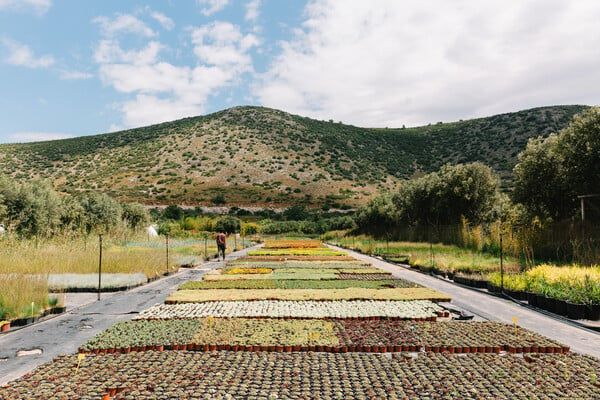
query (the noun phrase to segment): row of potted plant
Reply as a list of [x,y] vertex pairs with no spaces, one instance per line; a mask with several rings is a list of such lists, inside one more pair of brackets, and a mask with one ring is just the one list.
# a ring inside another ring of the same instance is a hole
[[359,261],[355,259],[344,261],[345,260],[339,261],[335,260],[331,261],[304,261],[298,260],[276,261],[256,261],[246,258],[240,258],[229,262],[222,268],[225,270],[229,268],[241,267],[252,268],[268,268],[272,269],[289,268],[318,269],[324,269],[331,268],[335,269],[352,268],[356,269],[363,268],[374,268],[371,264]]
[[218,289],[337,289],[353,287],[356,288],[370,288],[374,289],[381,288],[391,288],[396,287],[400,288],[415,287],[414,283],[401,279],[373,280],[350,279],[326,280],[292,280],[270,279],[252,279],[250,280],[233,280],[211,281],[189,281],[179,286],[178,290],[195,290]]
[[119,323],[95,336],[80,348],[80,352],[116,351],[121,352],[162,349],[190,350],[281,351],[389,352],[412,351],[467,353],[508,351],[512,353],[526,353],[535,352],[562,353],[568,351],[568,347],[528,330],[494,322],[463,322],[459,323],[392,321],[385,320],[365,321],[333,320],[297,320],[221,318],[210,317],[199,319],[160,320],[139,320]]
[[400,319],[434,319],[445,312],[443,308],[435,303],[428,300],[404,301],[374,301],[370,300],[358,301],[329,301],[325,302],[309,301],[281,301],[261,300],[263,301],[243,302],[217,301],[200,303],[186,303],[170,305],[164,304],[157,304],[141,312],[135,319],[164,319],[217,317],[232,318],[246,318],[250,317],[318,319],[329,318],[343,319],[348,318],[361,319],[377,318]]
[[526,329],[496,322],[430,322],[408,321],[362,321],[340,320],[335,322],[336,328],[343,345],[361,345],[408,346],[412,349],[420,349],[437,352],[446,350],[459,353],[480,352],[497,352],[504,350],[514,353],[545,352],[564,352],[568,347],[548,338]]
[[311,256],[346,256],[347,252],[334,250],[327,247],[320,247],[318,248],[276,248],[278,249],[270,248],[262,248],[257,250],[253,250],[248,252],[248,256],[304,256],[302,255]]
[[316,239],[269,239],[265,241],[264,249],[274,249],[283,248],[285,249],[290,248],[324,248],[325,246],[320,240]]
[[399,357],[392,359],[380,354],[354,353],[338,354],[334,353],[202,352],[150,352],[119,354],[90,354],[81,360],[75,355],[62,356],[0,389],[0,395],[7,399],[17,398],[40,399],[57,398],[90,400],[103,398],[118,399],[248,399],[263,400],[286,399],[489,399],[503,400],[520,398],[544,400],[557,399],[600,399],[600,385],[597,378],[600,363],[597,359],[576,354],[545,354],[527,359],[516,357],[503,357],[493,354],[471,354],[463,355],[426,353],[415,357]]
[[351,288],[327,289],[223,289],[201,290],[178,290],[170,294],[165,301],[166,304],[211,302],[216,301],[256,301],[260,300],[315,301],[358,301],[362,300],[381,301],[397,301],[428,300],[436,302],[444,302],[451,301],[450,297],[433,289],[423,287],[411,288],[382,288],[378,289],[349,287]]

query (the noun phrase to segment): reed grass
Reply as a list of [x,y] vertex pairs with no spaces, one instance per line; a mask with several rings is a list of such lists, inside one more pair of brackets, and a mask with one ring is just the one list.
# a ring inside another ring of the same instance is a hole
[[[393,256],[405,256],[411,265],[432,266],[442,271],[472,274],[478,274],[499,271],[500,267],[500,257],[485,253],[452,245],[448,245],[440,243],[412,242],[399,242],[375,240],[364,236],[359,236],[352,238],[341,238],[334,242],[340,245],[369,254],[375,254]],[[520,272],[520,267],[517,259],[504,256],[504,263],[505,272]]]
[[8,320],[16,318],[26,318],[39,315],[40,311],[46,309],[49,305],[47,280],[42,277],[26,276],[18,274],[10,274],[6,275],[0,275],[0,320]]

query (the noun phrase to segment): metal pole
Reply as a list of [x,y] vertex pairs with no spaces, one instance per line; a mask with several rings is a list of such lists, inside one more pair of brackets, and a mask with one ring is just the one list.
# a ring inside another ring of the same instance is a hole
[[207,245],[207,235],[205,232],[204,237],[204,252],[205,260],[208,260]]
[[166,233],[166,266],[167,276],[169,273],[169,235],[170,234]]
[[102,234],[99,234],[99,259],[98,278],[98,301],[102,300],[101,299],[101,277],[102,257]]
[[503,233],[500,233],[500,260],[501,280],[501,292],[504,293],[504,280],[503,261]]

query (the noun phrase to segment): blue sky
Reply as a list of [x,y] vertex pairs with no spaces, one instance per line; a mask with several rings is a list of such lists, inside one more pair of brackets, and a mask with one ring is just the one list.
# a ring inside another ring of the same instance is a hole
[[361,126],[411,126],[440,121],[452,121],[552,104],[599,104],[600,89],[600,2],[593,0],[451,0],[368,0],[173,0],[169,1],[75,0],[0,0],[0,142],[27,141],[96,134],[209,113],[237,105],[263,105],[315,118],[340,121]]

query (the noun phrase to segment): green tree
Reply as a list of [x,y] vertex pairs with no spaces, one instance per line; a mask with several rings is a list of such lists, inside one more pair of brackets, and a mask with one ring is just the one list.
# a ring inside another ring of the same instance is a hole
[[122,205],[122,217],[123,219],[131,229],[135,230],[148,224],[150,219],[147,211],[142,204],[135,202],[137,203],[126,203]]
[[[523,204],[532,216],[550,217],[556,220],[577,216],[579,204],[578,195],[597,194],[600,186],[600,107],[593,107],[574,117],[573,122],[566,128],[544,140],[540,138],[530,140],[525,151],[520,154],[519,161],[514,170],[516,180],[513,198],[516,202]],[[585,217],[592,220],[600,220],[600,210],[591,208]]]
[[179,206],[171,204],[167,206],[163,212],[163,218],[173,220],[179,220],[183,215],[183,211]]
[[359,207],[355,215],[355,221],[360,231],[373,235],[380,236],[386,233],[393,231],[397,223],[397,212],[390,195],[384,194],[378,196],[371,200],[364,206]]
[[82,230],[85,228],[85,212],[82,206],[79,201],[75,198],[70,196],[65,196],[62,200],[62,207],[60,219],[61,221],[62,229],[66,231],[71,231]]
[[240,219],[232,216],[228,216],[219,219],[215,225],[215,230],[218,232],[224,232],[228,234],[235,233],[239,233],[241,229],[241,223]]
[[83,208],[85,217],[85,227],[87,232],[98,231],[107,232],[114,228],[121,222],[122,208],[118,202],[107,195],[103,193],[93,192],[87,192],[78,199]]
[[303,206],[298,205],[294,205],[294,206],[287,208],[283,213],[285,220],[292,221],[298,221],[305,220],[309,218],[309,214],[305,207]]
[[20,185],[17,185],[7,180],[3,180],[0,184],[0,195],[3,199],[4,205],[3,209],[10,224],[15,227],[16,232],[28,236],[39,235],[48,236],[52,234],[60,228],[61,206],[62,202],[60,197],[48,182],[39,180],[34,181]]
[[407,181],[393,197],[392,200],[396,207],[399,222],[415,225],[429,225],[434,226],[454,224],[460,223],[462,216],[474,224],[490,219],[490,214],[498,198],[498,178],[490,168],[478,162],[469,164],[453,166],[446,164],[437,172],[432,173],[415,180]]
[[557,218],[566,212],[564,201],[566,189],[566,185],[561,176],[560,156],[556,152],[558,138],[555,134],[545,140],[541,138],[531,139],[523,152],[519,154],[519,163],[514,167],[515,181],[515,186],[512,196],[514,201],[523,205],[532,216],[538,216],[544,219],[548,217]]

